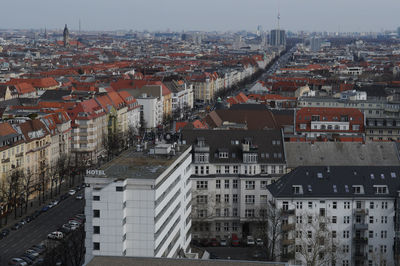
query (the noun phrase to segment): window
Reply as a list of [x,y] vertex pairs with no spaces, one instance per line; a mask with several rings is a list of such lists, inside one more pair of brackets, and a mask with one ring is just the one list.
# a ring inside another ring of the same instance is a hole
[[218,165],[216,167],[216,173],[219,174],[221,173],[221,167],[222,166]]
[[309,201],[308,204],[308,208],[311,209],[313,208],[313,206],[312,202]]
[[216,189],[220,189],[221,187],[221,180],[216,180]]
[[229,217],[229,208],[224,208],[224,217]]
[[296,209],[302,209],[303,204],[301,203],[303,202],[296,202]]
[[373,216],[369,216],[369,223],[372,224],[374,223],[374,217]]
[[386,225],[387,221],[387,216],[381,216],[381,223],[385,223]]
[[221,195],[220,194],[216,194],[216,203],[220,203],[221,201]]
[[254,209],[245,209],[245,217],[254,217]]
[[233,194],[232,201],[233,203],[237,203],[238,201],[238,194]]
[[332,223],[336,224],[337,222],[337,216],[332,216]]
[[343,224],[344,223],[345,224],[349,224],[350,222],[350,217],[348,216],[344,216]]
[[308,218],[308,224],[312,224],[313,218],[313,217],[309,215]]
[[302,224],[302,216],[296,216],[296,223],[298,224]]
[[225,194],[224,197],[224,201],[225,203],[229,203],[229,197],[230,199],[229,194]]
[[245,203],[248,204],[254,204],[255,202],[255,195],[245,195]]
[[343,266],[350,266],[349,260],[343,260],[342,263]]
[[245,185],[246,183],[246,189],[249,190],[254,190],[255,188],[255,181],[246,181]]
[[380,245],[380,249],[381,253],[386,253],[387,252],[387,248],[386,245]]
[[93,196],[93,201],[100,201],[100,196]]
[[100,226],[93,226],[93,234],[100,234]]
[[308,238],[312,238],[312,231],[307,231],[307,236]]
[[332,204],[332,208],[335,209],[337,209],[337,203],[335,200]]
[[230,223],[226,222],[224,224],[224,231],[229,231],[229,224]]
[[233,208],[233,210],[232,214],[234,217],[238,216],[238,209],[237,208]]
[[119,192],[124,191],[124,187],[120,186],[116,186],[116,191]]
[[344,209],[350,209],[350,202],[346,202],[348,201],[344,202]]
[[343,230],[343,238],[349,238],[350,236],[350,235],[349,231],[345,230],[344,232]]
[[264,189],[263,190],[267,188],[267,183],[268,185],[267,181],[263,180],[264,181],[260,181],[260,189]]
[[292,192],[295,194],[302,194],[302,186],[292,186]]
[[[230,167],[229,166],[225,166],[224,169],[225,174],[229,174]],[[228,181],[229,181],[229,180],[228,179]]]
[[386,230],[382,230],[381,233],[381,238],[386,239],[387,237],[387,231]]
[[93,217],[98,218],[100,217],[100,210],[93,210]]
[[382,209],[388,209],[388,202],[382,202]]
[[197,195],[197,203],[200,204],[206,204],[207,202],[207,195]]
[[219,152],[219,158],[228,158],[228,152]]
[[373,238],[374,234],[374,231],[373,230],[369,230],[368,234],[369,236],[369,238]]
[[233,180],[233,186],[232,184],[233,189],[237,189],[238,187],[238,180]]
[[208,181],[197,181],[196,184],[197,189],[208,189]]
[[234,231],[238,231],[239,226],[237,222],[233,222],[232,225],[232,230]]
[[387,186],[374,186],[375,190],[375,193],[378,194],[388,194],[388,191]]
[[268,197],[267,195],[260,195],[260,203],[262,204],[266,204],[267,203]]
[[221,232],[221,224],[218,222],[216,222],[215,225],[215,231],[219,232],[220,230]]
[[234,165],[233,168],[233,172],[234,174],[238,174],[239,172],[239,170],[237,169],[239,169],[237,165]]
[[343,245],[343,252],[345,253],[349,253],[349,245]]
[[207,217],[207,210],[205,209],[201,209],[199,210],[198,211],[198,218],[203,218]]
[[230,185],[230,180],[224,180],[224,185],[225,189],[229,189]]
[[93,242],[93,250],[100,250],[100,243],[98,242]]
[[336,238],[337,237],[337,233],[334,229],[332,232],[332,238]]

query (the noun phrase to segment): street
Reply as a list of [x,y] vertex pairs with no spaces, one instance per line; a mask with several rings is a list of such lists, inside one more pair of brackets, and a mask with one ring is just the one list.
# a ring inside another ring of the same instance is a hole
[[10,232],[8,236],[0,240],[0,265],[7,265],[10,258],[18,257],[33,245],[38,244],[47,239],[47,235],[69,221],[67,220],[78,213],[83,213],[84,200],[77,200],[74,198],[78,195],[83,195],[83,189],[74,195],[67,198],[54,207],[43,213],[30,223],[26,224],[18,230]]

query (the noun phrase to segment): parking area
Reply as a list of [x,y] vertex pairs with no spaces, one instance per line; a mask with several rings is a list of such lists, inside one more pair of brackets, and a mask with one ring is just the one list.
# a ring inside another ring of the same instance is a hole
[[19,257],[27,250],[33,246],[45,242],[48,236],[48,234],[59,229],[63,224],[68,223],[70,218],[79,213],[83,213],[84,200],[75,197],[83,194],[83,189],[75,194],[66,196],[63,200],[59,201],[55,206],[44,208],[33,220],[28,223],[24,224],[19,228],[15,230],[10,230],[9,234],[0,240],[0,265],[7,265],[11,258]]

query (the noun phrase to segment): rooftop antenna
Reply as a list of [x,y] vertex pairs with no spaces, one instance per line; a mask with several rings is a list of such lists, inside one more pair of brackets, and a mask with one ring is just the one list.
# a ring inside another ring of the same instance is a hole
[[278,0],[278,8],[277,23],[277,28],[279,31],[280,27],[280,4]]

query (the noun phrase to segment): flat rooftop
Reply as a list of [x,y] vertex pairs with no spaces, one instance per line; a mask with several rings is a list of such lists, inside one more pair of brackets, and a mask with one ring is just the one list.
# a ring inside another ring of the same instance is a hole
[[[133,148],[126,151],[101,167],[100,170],[104,170],[105,176],[103,177],[123,179],[129,178],[146,179],[155,179],[172,164],[173,164],[180,155],[190,147],[190,145],[176,145],[175,149],[172,145],[162,144],[155,146],[149,146],[145,151],[137,151]],[[171,150],[170,152],[162,154],[154,154],[154,151],[157,147],[164,151]]]
[[138,265],[155,266],[207,266],[211,265],[222,266],[230,266],[234,265],[243,266],[258,266],[262,265],[279,266],[284,266],[289,264],[282,262],[241,261],[235,260],[212,260],[190,259],[181,259],[159,258],[130,257],[123,257],[101,256],[95,256],[86,266],[102,266],[117,265],[134,266]]

